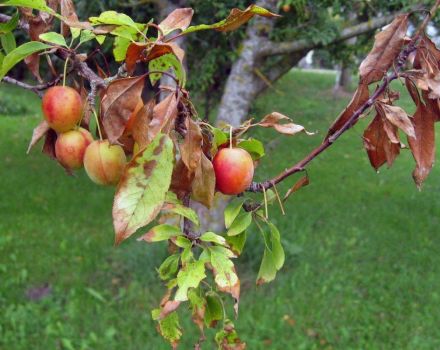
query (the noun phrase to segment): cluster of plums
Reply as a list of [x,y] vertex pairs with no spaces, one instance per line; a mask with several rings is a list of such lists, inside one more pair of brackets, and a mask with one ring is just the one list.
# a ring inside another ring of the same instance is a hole
[[69,169],[78,169],[84,167],[88,175],[93,182],[103,185],[112,185],[117,184],[123,173],[126,163],[126,156],[121,146],[117,145],[110,145],[109,140],[94,140],[90,132],[85,129],[78,126],[81,120],[83,112],[83,105],[81,97],[77,91],[70,87],[64,86],[56,86],[47,90],[42,101],[42,109],[45,118],[50,127],[58,133],[58,135],[55,145],[55,152],[57,160],[65,167]]
[[[88,175],[93,182],[103,185],[113,185],[118,183],[123,173],[127,161],[123,148],[118,145],[110,145],[109,140],[94,140],[90,132],[78,126],[82,118],[83,110],[81,97],[77,91],[70,87],[64,86],[56,86],[47,90],[42,102],[42,109],[45,118],[50,127],[58,133],[55,148],[56,159],[67,169],[78,169],[84,167]],[[254,170],[253,160],[247,151],[240,148],[230,148],[225,145],[218,151],[213,160],[213,165],[216,177],[216,186],[218,191],[228,195],[238,194],[246,190],[252,181]]]

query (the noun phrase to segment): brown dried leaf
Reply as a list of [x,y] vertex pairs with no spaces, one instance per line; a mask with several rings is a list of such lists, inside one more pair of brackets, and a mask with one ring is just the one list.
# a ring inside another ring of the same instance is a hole
[[161,309],[161,311],[158,320],[162,320],[163,319],[171,313],[177,310],[177,309],[180,305],[181,302],[179,301],[169,300],[165,302]]
[[187,130],[184,140],[183,144],[180,145],[180,150],[182,159],[187,168],[193,173],[199,166],[201,160],[202,148],[202,133],[200,128],[198,124],[188,117],[185,121],[185,125]]
[[393,106],[391,105],[378,102],[376,104],[376,108],[381,110],[381,114],[390,122],[394,125],[402,130],[406,134],[411,137],[415,137],[415,133],[413,125],[409,117],[405,111],[401,108],[397,106]]
[[153,116],[154,100],[151,100],[141,108],[135,116],[132,129],[132,133],[134,141],[138,144],[139,149],[143,149],[145,147],[149,144],[148,134],[149,124]]
[[179,199],[182,199],[186,195],[191,192],[192,184],[195,176],[194,172],[189,171],[188,169],[180,158],[176,163],[175,167],[173,171],[171,183],[170,190],[176,194]]
[[283,201],[286,201],[290,195],[291,195],[299,190],[303,187],[304,187],[310,184],[309,177],[306,175],[305,175],[296,182],[286,193],[283,199]]
[[294,135],[300,132],[303,132],[308,135],[313,135],[314,133],[309,132],[302,126],[297,124],[291,123],[286,123],[282,124],[281,121],[292,121],[289,117],[277,112],[273,112],[265,116],[257,125],[267,128],[273,128],[280,133],[288,135]]
[[109,85],[101,102],[101,112],[103,125],[106,133],[111,143],[116,143],[119,138],[123,133],[127,123],[140,98],[144,87],[145,75],[132,78],[125,78],[116,80]]
[[341,128],[364,103],[368,101],[369,95],[368,86],[364,84],[359,84],[359,85],[349,104],[333,123],[330,127],[326,139],[327,139]]
[[47,155],[52,159],[56,159],[55,148],[55,143],[57,138],[57,134],[56,133],[53,129],[49,129],[46,133],[45,140],[43,147],[42,152]]
[[182,9],[177,9],[171,12],[159,25],[164,35],[168,34],[175,30],[184,30],[188,28],[191,22],[194,12],[192,8],[180,8]]
[[[79,22],[79,20],[75,10],[75,7],[72,0],[60,0],[61,11],[61,15],[65,18],[66,18],[68,22],[66,23],[72,23]],[[67,37],[70,34],[69,25],[63,22],[61,24],[62,32],[63,36]]]
[[32,138],[29,145],[27,150],[27,154],[29,154],[32,147],[41,139],[45,136],[50,129],[49,125],[48,124],[44,119],[33,131]]
[[[384,164],[387,163],[389,167],[391,167],[395,159],[400,153],[400,144],[392,143],[387,133],[384,129],[384,118],[378,113],[365,131],[363,136],[364,140],[364,146],[368,154],[370,162],[373,167],[376,171]],[[395,129],[395,134],[398,138],[397,127],[390,125],[388,126]]]
[[167,96],[167,97],[154,107],[153,114],[148,130],[148,138],[150,141],[160,132],[167,134],[173,129],[175,121],[178,111],[177,107],[178,105],[178,100],[173,92]]
[[418,106],[414,116],[412,120],[414,125],[415,133],[415,137],[408,137],[409,145],[416,163],[416,167],[412,174],[416,185],[420,188],[430,172],[434,163],[435,157],[435,132],[434,125],[436,117],[431,109],[427,107],[421,102]]
[[374,82],[381,80],[393,63],[399,54],[403,45],[408,26],[408,14],[403,14],[397,16],[390,25],[376,35],[374,45],[371,51],[361,64],[359,68],[360,74],[360,82],[368,85]]
[[214,197],[216,180],[213,166],[210,160],[202,153],[201,156],[201,160],[198,167],[195,171],[195,175],[192,186],[192,193],[193,199],[201,203],[207,207],[210,208],[212,205]]

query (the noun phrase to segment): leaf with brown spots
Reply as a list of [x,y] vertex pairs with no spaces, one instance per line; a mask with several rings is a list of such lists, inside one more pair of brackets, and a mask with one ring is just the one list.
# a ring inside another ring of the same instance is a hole
[[202,153],[201,158],[199,165],[195,171],[195,175],[192,186],[192,198],[197,201],[209,208],[211,207],[213,202],[215,191],[215,184],[216,182],[214,169],[212,164],[210,160]]
[[289,117],[277,112],[273,112],[265,116],[257,125],[267,128],[272,128],[280,133],[288,135],[294,135],[300,132],[303,132],[308,135],[312,135],[314,134],[309,132],[302,126],[297,124],[291,123],[281,123],[284,121],[292,121]]
[[109,85],[101,102],[101,112],[103,125],[106,133],[111,143],[116,143],[119,138],[123,133],[127,123],[141,96],[146,76],[142,75],[137,77],[120,79],[116,80]]
[[413,125],[410,118],[407,114],[402,108],[398,106],[394,106],[378,102],[375,107],[381,111],[381,115],[385,117],[391,123],[403,131],[407,135],[414,138],[415,133]]
[[170,33],[176,30],[183,30],[187,29],[191,22],[194,12],[192,8],[180,8],[182,9],[177,9],[171,12],[159,25],[160,28],[165,36]]
[[190,171],[193,172],[198,168],[201,160],[202,148],[202,139],[203,139],[201,130],[198,124],[188,117],[185,121],[185,125],[187,130],[184,140],[183,144],[180,145],[180,150],[183,162]]
[[381,80],[400,53],[403,45],[404,45],[404,40],[408,27],[408,14],[397,15],[390,25],[376,35],[374,44],[372,49],[365,59],[364,59],[359,68],[360,76],[360,83],[368,85],[374,82]]
[[344,110],[333,123],[330,127],[326,139],[327,139],[336,132],[343,127],[343,126],[362,105],[369,99],[369,95],[368,86],[364,84],[360,84],[357,89],[352,98],[352,99],[348,105]]
[[45,136],[50,129],[50,128],[46,121],[44,119],[33,131],[32,138],[29,145],[27,150],[27,154],[29,154],[32,147],[41,139]]
[[412,119],[415,131],[415,137],[408,137],[409,146],[416,162],[416,167],[413,173],[413,178],[418,188],[421,188],[424,181],[428,176],[434,163],[435,157],[435,131],[434,124],[436,120],[436,117],[432,110],[422,103],[417,106],[417,109]]
[[174,159],[173,148],[173,143],[168,135],[158,134],[154,140],[142,151],[137,154],[127,166],[118,186],[116,192],[113,205],[113,220],[116,236],[116,244],[118,244],[130,236],[138,229],[148,224],[156,217],[163,205],[165,197],[170,185]]
[[283,199],[283,201],[286,201],[291,195],[299,190],[303,187],[307,186],[310,183],[308,175],[305,175],[296,182],[286,193]]
[[[395,159],[400,153],[400,143],[398,144],[391,141],[385,128],[385,123],[388,121],[379,113],[378,113],[365,131],[363,136],[364,142],[364,146],[367,152],[371,164],[376,171],[384,164],[387,163],[389,167],[391,167]],[[389,123],[388,128],[394,131],[395,138],[398,138],[397,127]]]
[[173,92],[167,96],[167,97],[154,107],[153,116],[149,125],[148,132],[148,137],[150,141],[160,132],[167,134],[173,129],[178,110],[178,100]]

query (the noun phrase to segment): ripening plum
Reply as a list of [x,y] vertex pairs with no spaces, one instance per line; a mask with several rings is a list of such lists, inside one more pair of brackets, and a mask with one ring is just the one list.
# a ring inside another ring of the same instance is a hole
[[51,128],[60,133],[68,131],[74,128],[81,119],[83,110],[81,97],[77,91],[70,87],[64,86],[56,86],[47,90],[42,100],[42,110],[45,118]]
[[65,133],[61,133],[58,137],[55,144],[55,151],[56,157],[61,164],[65,167],[71,169],[78,169],[83,166],[83,162],[84,156],[86,149],[93,140],[92,134],[86,130],[82,128],[78,128],[77,130],[72,130]]
[[87,147],[84,158],[84,165],[86,172],[92,181],[101,185],[116,185],[119,181],[124,171],[126,163],[126,156],[122,147],[118,145],[110,145],[109,140],[98,140],[93,142]]
[[213,165],[216,178],[216,185],[217,189],[224,194],[231,195],[239,194],[248,188],[252,181],[254,172],[254,166],[253,161],[249,153],[243,149],[239,148],[223,148],[218,151],[213,160]]

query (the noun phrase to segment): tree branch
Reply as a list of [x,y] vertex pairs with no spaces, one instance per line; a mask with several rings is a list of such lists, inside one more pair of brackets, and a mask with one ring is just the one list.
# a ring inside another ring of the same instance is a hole
[[373,105],[376,101],[388,87],[391,82],[399,77],[399,72],[404,66],[410,54],[416,49],[416,45],[430,20],[440,6],[440,0],[436,0],[436,2],[422,23],[406,48],[402,51],[397,59],[397,64],[393,73],[385,76],[382,82],[370,98],[357,110],[353,114],[341,128],[332,135],[324,140],[322,144],[316,148],[303,159],[277,176],[269,180],[259,183],[252,183],[247,191],[252,192],[261,192],[270,188],[292,175],[304,170],[305,166],[333,144],[341,135],[353,126],[364,112]]
[[384,26],[389,23],[394,19],[396,14],[381,17],[377,17],[365,22],[343,29],[339,36],[335,37],[331,42],[325,45],[321,44],[316,44],[309,40],[302,39],[290,42],[275,42],[269,41],[260,47],[259,52],[259,56],[263,57],[268,56],[284,54],[290,54],[325,46],[346,40],[375,30]]

